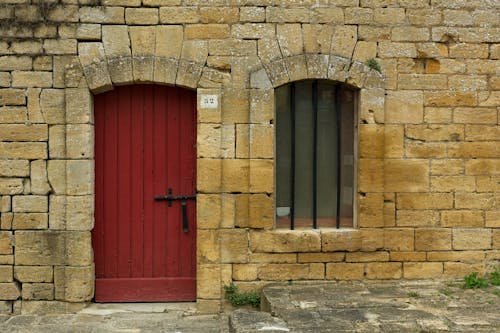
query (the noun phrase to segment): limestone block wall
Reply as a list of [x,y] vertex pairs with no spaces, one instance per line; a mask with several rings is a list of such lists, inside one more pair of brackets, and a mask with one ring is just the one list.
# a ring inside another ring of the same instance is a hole
[[[90,237],[93,226],[94,187],[93,142],[93,95],[112,89],[115,85],[149,83],[176,85],[196,90],[199,98],[206,94],[219,96],[218,109],[204,109],[198,102],[197,191],[198,306],[201,311],[218,311],[224,303],[222,287],[233,281],[244,289],[257,289],[269,282],[295,280],[458,278],[472,271],[483,272],[500,259],[500,5],[495,1],[425,0],[84,0],[3,0],[0,6],[0,312],[73,311],[92,300],[94,284],[93,251]],[[309,78],[338,81],[358,88],[358,111],[356,226],[351,229],[288,230],[274,229],[274,87]],[[372,57],[381,65],[382,74],[366,65]]]

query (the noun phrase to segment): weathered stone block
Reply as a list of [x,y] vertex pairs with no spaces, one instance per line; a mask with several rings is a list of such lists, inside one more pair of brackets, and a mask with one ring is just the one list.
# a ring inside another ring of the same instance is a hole
[[44,160],[36,160],[31,162],[31,172],[30,176],[31,184],[31,193],[34,194],[44,195],[48,193],[51,189],[49,182],[48,184],[47,167],[47,162]]
[[423,123],[423,95],[421,91],[388,91],[385,102],[385,119],[386,123]]
[[50,283],[23,283],[22,288],[22,300],[54,300],[54,284]]
[[425,89],[429,90],[432,89],[436,90],[441,89],[446,89],[448,85],[448,79],[447,75],[441,74],[400,74],[398,77],[398,88],[405,90],[421,90]]
[[6,255],[11,254],[13,253],[12,242],[12,232],[10,231],[0,231],[0,255]]
[[94,160],[68,160],[66,163],[66,191],[68,195],[80,195],[93,194],[94,182]]
[[449,262],[444,262],[444,272],[443,276],[447,278],[454,278],[461,279],[466,276],[473,272],[477,272],[482,275],[485,271],[484,265],[480,263],[471,263]]
[[360,124],[359,127],[359,158],[381,158],[384,156],[385,148],[385,139],[384,126],[375,124]]
[[266,15],[265,8],[263,7],[241,7],[240,10],[240,16],[239,20],[242,22],[264,22],[266,19]]
[[37,282],[41,283],[46,282],[53,282],[53,270],[52,266],[14,266],[14,275],[15,279],[22,283],[29,282]]
[[350,253],[346,253],[345,261],[348,262],[384,262],[389,261],[389,253],[387,252],[354,252]]
[[210,264],[199,264],[197,270],[197,294],[198,298],[209,299],[220,299],[221,295],[221,270],[220,265]]
[[416,193],[412,194],[402,193],[397,195],[397,202],[396,207],[399,209],[451,209],[453,205],[454,198],[452,193]]
[[250,158],[272,158],[274,155],[274,125],[270,125],[250,124]]
[[252,89],[250,92],[250,123],[260,123],[269,124],[274,118],[274,90],[259,90]]
[[9,196],[0,196],[0,213],[10,212],[11,210],[11,197]]
[[402,42],[380,41],[378,48],[378,53],[379,57],[384,58],[417,58],[417,53],[416,46],[414,43]]
[[201,23],[234,23],[238,22],[239,18],[239,8],[227,7],[204,7],[200,9]]
[[500,226],[500,211],[496,210],[498,211],[488,211],[486,212],[485,225],[487,227],[491,227],[496,228]]
[[249,123],[249,111],[250,107],[249,102],[249,91],[242,89],[227,89],[223,91],[221,108],[222,114],[222,123]]
[[14,282],[10,282],[6,283],[0,283],[0,298],[3,300],[14,300],[18,299],[21,295],[20,289],[18,283]]
[[359,192],[384,192],[384,164],[382,159],[368,159],[360,158],[358,166],[359,170],[358,173],[359,177],[358,180]]
[[358,225],[360,228],[373,227],[383,227],[384,223],[383,210],[384,198],[383,194],[379,193],[366,193],[366,194],[358,196],[359,211],[358,212]]
[[79,43],[78,46],[79,59],[83,69],[87,83],[91,91],[98,93],[112,89],[112,82],[108,68],[103,43],[90,42],[88,43]]
[[273,197],[266,194],[253,194],[249,196],[248,227],[253,228],[272,228],[274,221],[274,202]]
[[0,194],[7,195],[22,194],[24,190],[24,188],[23,179],[16,178],[10,179],[12,178],[0,178]]
[[230,26],[226,24],[216,24],[210,23],[212,24],[191,24],[186,26],[185,31],[185,39],[222,39],[230,37]]
[[58,300],[62,300],[70,302],[83,302],[90,301],[94,294],[94,265],[90,266],[82,267],[60,266],[55,268],[54,272],[55,294],[55,298]]
[[0,142],[0,150],[4,153],[1,155],[5,158],[20,159],[46,159],[48,155],[47,152],[47,143],[37,142]]
[[293,8],[271,7],[266,7],[266,22],[276,22],[280,23],[287,22],[310,22],[310,11],[304,8]]
[[21,230],[22,229],[47,229],[48,225],[48,213],[15,213],[13,217],[13,228]]
[[379,263],[366,263],[366,278],[371,279],[398,279],[402,277],[402,264],[394,262],[383,262]]
[[416,249],[415,244],[415,230],[409,228],[393,229],[391,228],[383,230],[384,249],[391,251],[413,251]]
[[345,23],[348,24],[373,24],[373,9],[369,8],[363,8],[349,7],[351,8],[346,8],[344,12],[345,18]]
[[254,193],[262,192],[267,193],[272,193],[274,188],[274,165],[272,160],[256,159],[250,160],[249,190]]
[[438,91],[424,91],[424,105],[427,106],[442,107],[465,106],[476,106],[478,101],[477,98],[477,94],[473,92],[460,92]]
[[435,252],[427,252],[427,261],[439,261],[443,262],[450,261],[458,261],[467,263],[471,263],[481,261],[485,259],[485,253],[482,251],[439,251]]
[[412,263],[403,263],[403,278],[408,279],[427,279],[432,278],[436,279],[441,277],[443,273],[443,263],[432,263],[414,262]]
[[93,254],[91,240],[91,236],[90,231],[75,231],[65,233],[66,260],[65,264],[73,266],[85,266],[93,264]]
[[243,263],[248,261],[248,234],[246,230],[242,229],[222,229],[220,232],[221,263]]
[[324,264],[320,263],[312,263],[310,264],[264,264],[258,267],[258,279],[265,280],[283,281],[290,280],[315,280],[324,279],[325,275],[325,271]]
[[487,229],[453,229],[453,250],[480,250],[491,249],[492,243],[492,234],[491,230]]
[[50,72],[34,71],[24,71],[16,70],[11,73],[12,79],[12,87],[33,87],[50,88],[53,82],[52,79],[52,75]]
[[88,124],[70,124],[66,126],[66,157],[72,159],[80,159],[91,158],[93,157],[94,143],[93,126]]
[[221,222],[221,196],[217,194],[198,194],[196,201],[197,223],[198,229],[211,229],[218,228]]
[[326,279],[333,280],[333,279],[338,280],[351,280],[362,279],[364,276],[364,268],[365,264],[361,263],[326,263]]
[[274,252],[278,253],[289,252],[317,252],[321,251],[321,241],[319,232],[312,230],[274,230],[270,231],[250,231],[250,248],[252,252]]
[[361,235],[359,230],[352,230],[341,229],[337,230],[327,231],[323,230],[321,233],[321,248],[323,252],[348,251],[357,251],[361,249]]
[[296,263],[297,261],[297,254],[295,253],[250,253],[250,262],[253,263]]
[[222,178],[222,190],[226,192],[248,192],[249,170],[249,161],[245,159],[223,159],[222,162],[222,172],[224,176]]
[[428,180],[429,169],[428,162],[424,160],[398,160],[386,160],[384,164],[385,174],[385,181],[384,183],[385,191],[390,192],[426,192],[429,188],[429,178]]
[[79,9],[79,16],[81,22],[89,23],[122,24],[124,23],[124,7],[117,7],[101,6],[97,7],[91,6],[86,6]]
[[258,265],[246,264],[240,265],[242,264],[235,264],[234,266],[233,264],[232,278],[235,280],[248,281],[252,281],[257,280],[258,269]]
[[29,162],[26,160],[0,160],[0,177],[25,177],[29,176]]
[[206,193],[216,192],[220,191],[221,187],[222,164],[222,160],[216,159],[197,159],[197,187],[199,192]]
[[345,257],[345,253],[336,252],[334,253],[299,253],[297,258],[297,262],[302,263],[325,262],[325,263],[332,262],[340,262],[344,261]]
[[159,12],[158,8],[125,8],[125,21],[127,25],[151,25],[158,24],[159,20]]
[[29,195],[24,196],[14,196],[12,200],[12,204],[13,212],[21,212],[44,213],[48,212],[48,198],[45,196]]
[[88,89],[84,88],[71,88],[65,90],[66,102],[66,122],[71,124],[84,123],[93,123],[93,99],[92,95]]
[[66,246],[65,242],[66,238],[64,233],[60,232],[42,231],[17,231],[15,237],[16,246],[15,259],[17,265],[60,265],[64,263],[65,259],[65,250]]
[[397,210],[396,219],[396,225],[400,227],[429,227],[438,226],[440,221],[440,215],[438,211],[432,210]]
[[390,252],[390,261],[412,262],[424,261],[427,260],[426,253],[424,252]]
[[496,159],[474,159],[465,162],[465,173],[471,175],[491,175],[500,174],[500,160]]
[[484,227],[484,216],[483,212],[476,210],[459,210],[441,211],[441,226],[446,227]]
[[452,246],[452,233],[451,229],[445,229],[433,228],[427,229],[421,228],[423,229],[415,229],[415,249],[421,251],[451,250]]
[[200,15],[198,7],[160,7],[159,14],[160,19],[160,23],[167,24],[174,24],[181,23],[179,24],[194,23],[198,23],[200,20]]
[[0,265],[0,283],[9,282],[13,282],[13,266],[7,265]]
[[431,190],[440,192],[455,191],[473,191],[475,188],[475,177],[469,176],[431,176]]
[[197,231],[197,255],[199,263],[208,264],[216,263],[220,261],[220,243],[219,231],[211,229],[202,229]]
[[455,208],[462,209],[480,209],[491,210],[499,207],[499,199],[498,193],[455,193]]

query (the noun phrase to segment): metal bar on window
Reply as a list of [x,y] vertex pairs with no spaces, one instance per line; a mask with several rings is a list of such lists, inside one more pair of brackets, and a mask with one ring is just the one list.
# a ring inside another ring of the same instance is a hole
[[340,228],[340,217],[341,195],[341,155],[341,119],[342,121],[341,115],[340,90],[337,84],[335,87],[335,107],[336,119],[337,149],[337,178],[336,211],[336,229]]
[[312,191],[313,195],[312,199],[313,209],[313,228],[317,230],[317,151],[318,137],[317,133],[318,129],[318,94],[318,82],[316,79],[312,84],[312,96],[313,118],[313,165],[312,169],[313,173],[313,182]]
[[290,226],[291,230],[294,230],[294,215],[295,193],[295,84],[290,84],[290,109],[291,131],[291,165],[290,176],[291,174],[290,187],[291,191],[290,196]]

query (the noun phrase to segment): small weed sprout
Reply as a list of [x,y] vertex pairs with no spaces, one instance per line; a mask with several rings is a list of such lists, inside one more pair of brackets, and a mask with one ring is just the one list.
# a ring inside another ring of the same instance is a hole
[[372,58],[367,61],[367,63],[368,67],[380,73],[382,73],[382,70],[380,65],[376,59]]
[[414,291],[412,291],[408,293],[408,296],[412,298],[416,298],[420,296],[419,295],[418,292]]
[[440,289],[440,293],[446,296],[451,297],[453,293],[451,289],[447,288],[442,288],[444,289]]
[[256,308],[260,305],[260,295],[255,292],[240,292],[237,286],[232,283],[228,286],[224,286],[225,298],[234,306],[240,306],[249,304]]
[[500,266],[497,266],[492,273],[489,274],[489,281],[491,285],[496,286],[500,286]]
[[489,285],[485,278],[479,276],[477,272],[473,272],[466,276],[465,275],[463,287],[465,289],[473,289],[484,288],[488,286]]

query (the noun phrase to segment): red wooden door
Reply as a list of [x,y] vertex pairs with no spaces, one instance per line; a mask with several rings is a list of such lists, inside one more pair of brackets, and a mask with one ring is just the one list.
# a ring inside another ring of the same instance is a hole
[[95,300],[99,302],[180,301],[196,300],[196,240],[195,201],[191,199],[170,201],[158,201],[154,197],[167,195],[169,187],[174,195],[195,195],[196,153],[196,97],[194,92],[175,87],[151,85],[120,86],[111,91],[95,96],[95,225],[92,235],[93,247],[95,255],[96,283]]

